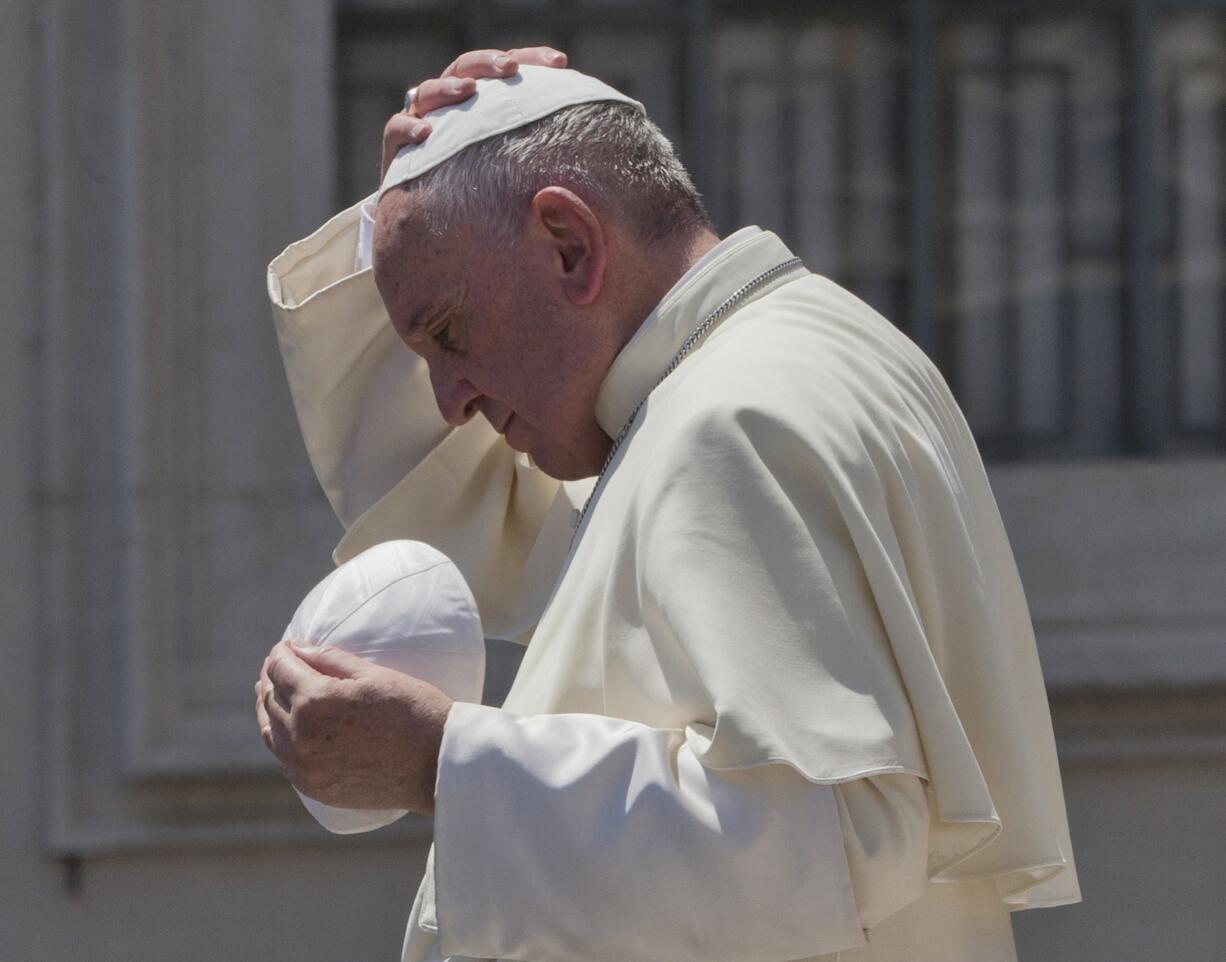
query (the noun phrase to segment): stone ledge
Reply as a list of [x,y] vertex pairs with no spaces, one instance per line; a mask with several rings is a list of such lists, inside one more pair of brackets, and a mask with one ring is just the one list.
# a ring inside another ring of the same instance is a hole
[[1127,692],[1155,688],[1174,691],[1226,686],[1226,622],[1154,623],[1154,624],[1096,622],[1077,624],[1036,624],[1040,657],[1048,690],[1053,693],[1095,690]]
[[1148,690],[1120,691],[1089,689],[1053,693],[1050,701],[1059,757],[1063,766],[1138,764],[1187,764],[1205,760],[1226,761],[1226,683],[1198,690],[1156,687]]

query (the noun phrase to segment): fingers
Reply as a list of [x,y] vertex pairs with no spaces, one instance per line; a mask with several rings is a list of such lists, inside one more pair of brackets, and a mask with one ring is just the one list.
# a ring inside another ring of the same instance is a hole
[[[466,77],[451,76],[423,81],[418,87],[414,103],[410,111],[412,115],[420,116],[435,110],[467,100],[476,92],[476,79],[470,76]],[[502,76],[501,73],[492,76]]]
[[[288,675],[281,663],[283,650],[288,650],[288,646],[283,642],[275,646],[262,665],[260,676],[254,685],[256,718],[263,742],[268,750],[284,762],[284,753],[291,740],[289,736],[290,700],[294,692],[300,689],[303,680],[290,668]],[[281,686],[279,690],[273,674],[281,678]]]
[[268,681],[261,679],[255,683],[255,710],[262,741],[267,749],[284,764],[292,759],[291,716],[288,705],[281,702],[276,695],[272,686]]
[[256,718],[264,745],[281,763],[287,778],[299,787],[304,771],[304,760],[315,756],[324,742],[330,742],[334,736],[326,733],[335,727],[335,719],[328,714],[335,711],[331,678],[350,678],[354,671],[369,667],[363,659],[335,649],[309,646],[299,649],[284,641],[276,645],[265,660],[260,677],[254,685]]
[[495,49],[470,51],[459,56],[442,72],[441,77],[468,77],[473,78],[513,76],[521,63],[550,67],[564,67],[567,62],[567,55],[549,46],[534,46],[503,51]]
[[270,720],[265,705],[265,681],[261,679],[255,683],[255,709],[257,721],[263,742],[268,750],[273,752],[273,745]]
[[405,146],[419,143],[427,138],[432,128],[428,121],[408,112],[401,112],[392,116],[384,128],[380,179],[385,175],[388,167],[398,151]]
[[291,704],[296,695],[319,681],[319,674],[303,660],[288,642],[282,642],[275,647],[266,660],[264,672],[273,690],[275,697],[285,705]]
[[385,125],[383,139],[385,149],[390,145],[397,149],[401,146],[419,142],[427,137],[431,129],[430,121],[416,115],[402,111],[392,116]]
[[477,78],[504,78],[517,74],[520,63],[559,68],[566,67],[568,60],[566,54],[547,45],[514,49],[506,52],[494,49],[471,51],[457,57],[438,78],[427,80],[416,87],[412,104],[393,116],[384,127],[380,179],[384,177],[392,160],[401,148],[421,143],[430,135],[432,127],[423,117],[430,112],[465,101],[475,93]]
[[568,59],[566,54],[551,47],[545,46],[537,46],[535,47],[518,48],[507,51],[507,55],[514,59],[519,64],[527,64],[558,68],[566,67]]
[[[265,662],[265,667],[254,687],[256,698],[256,715],[263,743],[269,752],[280,761],[287,778],[294,782],[300,760],[297,743],[301,726],[295,722],[291,704],[283,690],[278,690],[269,674],[271,668],[273,675],[280,675],[283,670],[276,667],[281,662],[276,648]],[[283,644],[277,647],[289,647]]]
[[517,49],[505,52],[493,49],[471,51],[460,56],[445,69],[439,78],[425,81],[417,87],[413,106],[409,113],[420,116],[442,107],[461,102],[471,96],[476,90],[476,78],[503,78],[516,75],[520,63],[551,67],[565,67],[567,62],[565,54],[550,47],[540,46]]
[[441,77],[465,77],[469,78],[488,77],[502,77],[514,75],[518,69],[518,65],[509,53],[495,49],[470,51],[459,56],[442,72]]
[[318,673],[336,678],[351,678],[367,673],[371,667],[371,663],[360,657],[344,650],[329,646],[313,646],[295,649],[299,658]]
[[262,703],[263,713],[268,722],[268,726],[274,735],[280,730],[287,733],[291,730],[292,723],[291,712],[288,706],[282,704],[271,691],[265,693]]

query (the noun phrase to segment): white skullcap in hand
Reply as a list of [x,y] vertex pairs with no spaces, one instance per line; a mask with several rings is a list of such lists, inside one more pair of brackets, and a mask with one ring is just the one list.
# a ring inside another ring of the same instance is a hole
[[[303,646],[330,645],[430,683],[457,701],[480,703],[484,679],[485,649],[479,614],[469,588],[456,566],[442,553],[422,542],[391,540],[368,549],[331,572],[303,599],[283,637]],[[386,826],[408,812],[404,810],[343,809],[325,805],[298,793],[310,813],[328,830],[346,835]]]

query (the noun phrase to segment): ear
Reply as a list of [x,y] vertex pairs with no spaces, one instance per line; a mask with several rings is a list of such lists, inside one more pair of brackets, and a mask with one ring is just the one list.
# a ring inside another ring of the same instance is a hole
[[550,246],[553,264],[566,296],[575,306],[585,306],[595,301],[601,292],[608,258],[608,246],[606,232],[595,212],[577,195],[562,187],[550,186],[538,191],[531,203],[531,217],[544,232]]

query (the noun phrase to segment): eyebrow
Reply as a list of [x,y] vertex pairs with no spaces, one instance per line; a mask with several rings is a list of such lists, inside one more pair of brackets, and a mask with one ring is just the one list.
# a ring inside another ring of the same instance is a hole
[[433,302],[412,316],[407,323],[405,331],[405,336],[413,336],[436,324],[445,317],[461,308],[464,302],[465,291],[462,289],[457,291],[451,296],[441,302]]

